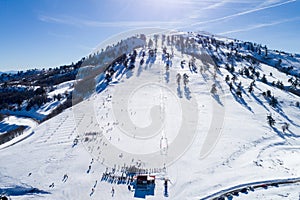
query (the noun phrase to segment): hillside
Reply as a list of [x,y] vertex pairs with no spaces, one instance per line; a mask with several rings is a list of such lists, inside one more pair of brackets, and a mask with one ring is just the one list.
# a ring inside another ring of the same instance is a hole
[[[129,199],[137,198],[158,199],[278,199],[284,197],[291,199],[299,198],[300,164],[297,160],[300,155],[299,145],[300,129],[299,106],[300,86],[300,56],[280,51],[271,50],[263,45],[201,33],[172,32],[167,34],[141,35],[129,37],[90,55],[75,64],[53,70],[34,70],[13,75],[1,75],[1,95],[8,95],[3,98],[1,113],[5,115],[0,125],[3,135],[11,131],[18,132],[8,142],[0,141],[0,157],[2,161],[0,168],[0,192],[14,199]],[[145,173],[155,176],[155,187],[140,189],[131,182],[130,177],[140,173]],[[11,93],[22,94],[23,94],[14,104],[7,98]],[[25,134],[20,134],[16,129],[22,127]],[[131,191],[126,187],[129,183]]]

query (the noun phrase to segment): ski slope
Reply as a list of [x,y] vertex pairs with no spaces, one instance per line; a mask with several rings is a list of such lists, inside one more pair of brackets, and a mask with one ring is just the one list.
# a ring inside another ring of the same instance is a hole
[[[116,174],[121,174],[122,165],[137,165],[145,169],[165,169],[155,171],[156,183],[153,195],[146,195],[145,199],[211,199],[210,194],[220,194],[229,188],[239,188],[248,183],[263,183],[270,180],[300,178],[300,140],[300,126],[299,109],[293,103],[300,99],[296,95],[258,81],[252,94],[244,90],[242,98],[238,98],[230,89],[224,80],[227,75],[231,75],[223,66],[217,70],[213,65],[205,63],[200,59],[196,58],[197,73],[189,69],[188,65],[191,55],[180,52],[177,48],[166,45],[169,54],[173,48],[170,69],[166,70],[166,60],[159,45],[155,59],[150,59],[140,66],[141,55],[137,56],[134,70],[128,70],[121,66],[108,85],[99,93],[95,92],[80,103],[34,128],[32,136],[14,145],[0,150],[0,193],[5,193],[13,199],[133,199],[136,191],[128,191],[126,184],[116,184],[101,180],[104,172],[116,168]],[[291,183],[252,191],[229,197],[235,199],[278,199],[284,197],[295,200],[299,195],[299,183]],[[281,79],[287,85],[287,78],[285,74],[266,64],[259,64],[259,71],[267,76],[268,81]],[[269,89],[279,100],[279,108],[271,107],[261,93]],[[185,88],[182,82],[178,85],[175,78],[178,73],[189,75],[189,82]],[[270,112],[277,122],[273,129],[267,124],[266,117]],[[238,80],[242,82],[245,89],[253,80],[237,74]],[[166,177],[170,180],[167,198],[163,182]],[[283,133],[280,126],[285,122],[290,124],[289,130]],[[250,64],[246,61],[237,62],[236,70]],[[210,91],[213,83],[217,84],[217,93],[213,96]],[[188,61],[182,68],[181,60]],[[75,138],[79,139],[78,145],[74,145]],[[100,76],[97,84],[102,85]],[[111,192],[113,186],[115,190],[114,196]],[[136,52],[141,52],[143,48],[138,48]],[[64,91],[69,85],[61,87]],[[221,47],[218,51],[227,51]],[[181,134],[181,127],[186,128]],[[68,177],[65,181],[64,174]],[[98,133],[93,135],[88,133]]]

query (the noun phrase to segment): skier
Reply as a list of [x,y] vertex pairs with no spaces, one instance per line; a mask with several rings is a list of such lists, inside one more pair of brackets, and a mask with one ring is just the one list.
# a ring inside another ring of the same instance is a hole
[[90,194],[91,197],[93,195],[95,190],[94,189],[93,187],[92,190]]
[[78,143],[78,139],[76,137],[73,142],[73,147],[77,145]]
[[183,75],[183,80],[185,87],[189,81],[188,79],[189,77],[185,72]]
[[112,198],[114,196],[115,192],[115,190],[113,186],[111,191],[112,195]]
[[183,69],[185,64],[185,60],[182,60],[181,63],[181,68]]
[[88,173],[89,173],[91,169],[91,165],[89,165],[87,172]]
[[192,74],[193,72],[197,73],[197,69],[195,65],[195,60],[193,57],[189,62],[189,69],[191,72]]
[[66,182],[68,178],[68,175],[66,173],[63,177],[62,182]]

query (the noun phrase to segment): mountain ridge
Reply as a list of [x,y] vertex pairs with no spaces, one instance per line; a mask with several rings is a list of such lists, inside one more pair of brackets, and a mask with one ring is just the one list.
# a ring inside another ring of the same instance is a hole
[[[122,182],[113,184],[117,180],[104,174],[108,173],[120,178],[132,167],[154,174],[157,179],[153,194],[145,194],[144,198],[155,199],[166,198],[163,180],[171,179],[167,193],[170,199],[201,198],[235,185],[273,179],[296,178],[300,176],[299,165],[295,160],[300,153],[298,149],[299,127],[299,83],[300,61],[296,55],[271,50],[256,44],[194,33],[174,33],[157,35],[139,35],[109,47],[104,51],[81,60],[80,64],[42,72],[33,70],[27,75],[32,81],[22,81],[36,84],[29,92],[38,96],[45,96],[51,100],[38,106],[39,98],[30,111],[38,113],[54,110],[66,102],[63,108],[47,120],[32,129],[35,133],[21,142],[0,150],[2,159],[7,161],[1,167],[0,178],[5,177],[4,173],[12,178],[0,184],[0,188],[11,188],[9,195],[17,199],[17,186],[38,188],[37,192],[31,193],[24,192],[20,197],[39,198],[39,194],[47,199],[60,198],[71,199],[75,196],[79,198],[106,199],[111,197],[110,189],[115,186],[117,199],[131,199],[138,196],[139,189],[129,192]],[[162,121],[165,127],[161,129],[151,129],[154,133],[147,139],[136,141],[141,131],[147,131],[147,124],[155,123],[154,116],[162,117],[156,122]],[[184,118],[188,118],[188,125],[197,131],[186,131],[185,135],[177,132]],[[45,80],[42,84],[55,80],[57,74],[62,74],[52,89],[38,85],[36,81]],[[13,82],[7,82],[5,87],[13,87],[14,91],[27,84],[21,84],[12,78]],[[247,186],[248,195],[241,193],[233,199],[253,198],[256,192],[251,193]],[[192,110],[183,103],[191,105],[197,112],[188,116],[183,112]],[[4,118],[5,125],[14,123],[14,119]],[[60,180],[65,173],[70,178],[65,183]],[[289,190],[291,199],[299,194],[293,190]],[[273,197],[281,192],[273,194],[271,188],[265,192]],[[181,105],[181,113],[176,111],[176,102]],[[68,75],[76,72],[75,79],[69,80]],[[218,124],[214,121],[216,116],[224,122]],[[24,168],[17,170],[14,160]],[[19,105],[27,106],[30,100],[26,100]],[[182,139],[182,143],[176,143],[176,136]],[[155,106],[151,102],[159,103],[161,108]],[[165,115],[159,116],[163,110],[167,110]],[[227,199],[233,194],[225,193]],[[24,155],[18,160],[15,155]],[[133,123],[128,126],[129,118]],[[207,154],[199,153],[204,149]],[[140,128],[141,123],[146,127]]]

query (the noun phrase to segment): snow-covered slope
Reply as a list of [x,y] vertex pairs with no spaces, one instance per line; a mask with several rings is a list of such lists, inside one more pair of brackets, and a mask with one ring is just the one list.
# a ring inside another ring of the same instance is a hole
[[[148,48],[155,49],[155,42],[151,45],[147,37],[145,55],[143,59],[143,47],[136,48],[135,68],[131,69],[118,62],[110,66],[113,70],[110,79],[106,79],[103,73],[94,77],[93,93],[87,92],[84,100],[33,129],[34,134],[21,142],[0,150],[0,192],[17,199],[133,199],[137,197],[151,199],[211,199],[215,198],[242,199],[278,199],[283,196],[292,199],[299,196],[299,185],[297,181],[264,188],[264,184],[271,184],[279,180],[299,179],[300,175],[300,127],[299,108],[296,103],[300,99],[294,92],[290,92],[289,79],[300,71],[299,57],[278,56],[276,51],[269,51],[267,56],[259,55],[256,51],[248,50],[249,44],[229,39],[194,34],[174,33],[167,39],[162,41],[160,36],[157,43],[157,53],[151,57]],[[111,178],[123,175],[130,165],[156,176],[154,193],[143,190],[129,190],[124,182]],[[270,97],[265,93],[269,90],[278,101],[276,105],[270,106]],[[291,76],[281,71],[283,67],[287,67],[293,58]],[[260,73],[260,77],[245,73],[250,66]],[[177,83],[178,73],[182,76],[187,73],[189,82],[184,86],[182,77]],[[276,122],[273,126],[268,126],[267,117],[270,113]],[[230,194],[235,188],[246,189],[245,193]],[[57,90],[68,90],[68,85],[57,86]],[[284,88],[276,87],[276,81],[282,81]],[[281,65],[275,68],[274,63],[278,63],[278,59],[282,59]],[[282,126],[289,124],[288,130],[283,131]],[[168,180],[168,187],[164,187],[164,180]],[[253,92],[248,91],[252,82]],[[264,73],[267,81],[261,81]],[[105,172],[113,172],[107,177]],[[228,74],[230,80],[224,81]],[[241,90],[241,97],[236,91]]]

